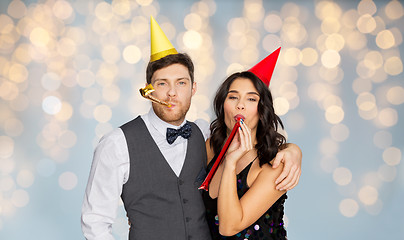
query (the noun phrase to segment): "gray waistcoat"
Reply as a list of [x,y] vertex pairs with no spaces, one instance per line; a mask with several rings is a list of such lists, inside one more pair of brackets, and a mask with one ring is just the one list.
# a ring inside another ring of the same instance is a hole
[[141,118],[137,118],[125,124],[121,128],[124,133],[128,146],[130,161],[130,172],[128,182],[124,184],[121,196],[129,219],[132,223],[129,235],[129,240],[178,240],[207,240],[211,239],[208,227],[205,218],[205,207],[198,188],[203,180],[198,176],[204,168],[206,163],[206,153],[203,135],[195,124],[191,123],[192,127],[192,134],[188,141],[186,157],[180,176],[177,177],[165,159],[152,138]]

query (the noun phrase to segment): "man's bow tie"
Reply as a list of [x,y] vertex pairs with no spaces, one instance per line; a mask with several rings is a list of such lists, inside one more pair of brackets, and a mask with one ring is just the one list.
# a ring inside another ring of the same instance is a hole
[[168,143],[171,144],[176,140],[178,136],[182,136],[183,138],[188,139],[191,135],[192,131],[191,124],[188,122],[187,122],[179,129],[167,128],[166,136],[167,140]]

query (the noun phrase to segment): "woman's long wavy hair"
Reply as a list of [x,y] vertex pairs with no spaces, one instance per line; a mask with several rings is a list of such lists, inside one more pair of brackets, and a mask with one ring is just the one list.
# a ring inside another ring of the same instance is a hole
[[272,164],[270,162],[276,155],[280,146],[286,142],[285,136],[277,132],[278,126],[279,125],[283,128],[283,124],[280,118],[275,114],[271,92],[268,88],[257,76],[250,72],[245,71],[232,74],[226,79],[219,88],[216,93],[213,104],[214,110],[217,117],[211,124],[210,127],[211,132],[210,145],[213,149],[215,155],[219,154],[227,137],[227,128],[224,119],[224,103],[227,97],[230,86],[237,78],[245,78],[250,80],[257,90],[260,97],[258,104],[258,108],[259,120],[256,133],[257,144],[255,146],[259,161],[260,166],[266,163]]

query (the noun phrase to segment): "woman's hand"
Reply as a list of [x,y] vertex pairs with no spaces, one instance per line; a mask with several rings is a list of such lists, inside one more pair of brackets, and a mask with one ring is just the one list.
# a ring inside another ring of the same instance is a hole
[[240,121],[240,126],[236,135],[233,140],[229,146],[229,147],[226,154],[225,163],[227,165],[231,164],[230,165],[235,167],[236,163],[249,151],[254,148],[253,147],[251,136],[251,130],[246,125],[242,119]]

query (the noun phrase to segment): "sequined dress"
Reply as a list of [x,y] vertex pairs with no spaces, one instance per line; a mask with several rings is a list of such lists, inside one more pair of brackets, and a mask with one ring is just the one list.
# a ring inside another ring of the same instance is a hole
[[[203,191],[202,195],[205,204],[207,221],[212,235],[213,240],[225,239],[230,240],[242,240],[247,239],[254,240],[258,239],[265,240],[282,240],[287,239],[283,221],[284,209],[284,203],[287,198],[286,193],[279,198],[257,221],[250,226],[234,236],[226,237],[220,235],[218,227],[219,222],[217,212],[217,198],[213,199],[209,196],[209,192]],[[247,185],[247,176],[253,162],[252,162],[237,175],[237,189],[238,197],[241,198],[246,193],[249,188]],[[211,168],[216,160],[216,158],[210,162],[208,166],[208,172]]]

